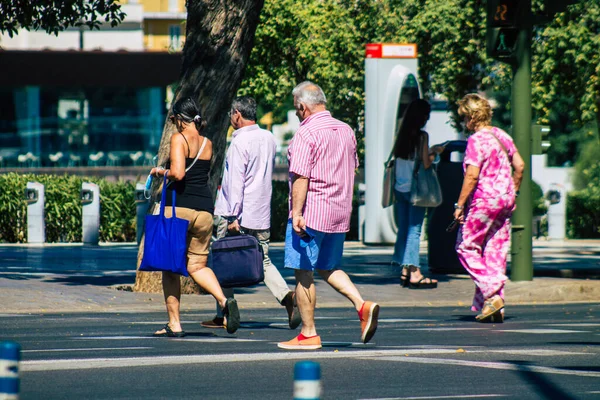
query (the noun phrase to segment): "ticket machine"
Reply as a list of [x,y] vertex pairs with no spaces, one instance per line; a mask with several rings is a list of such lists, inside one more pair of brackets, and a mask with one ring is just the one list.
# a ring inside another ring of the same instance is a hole
[[421,93],[417,78],[417,48],[415,44],[385,44],[380,43],[366,45],[365,76],[365,196],[365,202],[361,228],[363,242],[367,244],[387,244],[395,242],[397,228],[394,219],[394,205],[384,209],[381,204],[384,165],[390,153],[405,110],[411,102],[421,97]]

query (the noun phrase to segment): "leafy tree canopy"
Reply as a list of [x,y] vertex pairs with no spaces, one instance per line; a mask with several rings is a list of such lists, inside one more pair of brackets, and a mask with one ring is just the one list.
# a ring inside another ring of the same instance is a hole
[[[496,113],[505,124],[510,122],[510,88],[512,70],[510,66],[487,58],[485,54],[486,16],[486,2],[482,0],[309,0],[302,2],[291,0],[266,0],[246,76],[241,92],[254,95],[264,104],[274,109],[288,107],[290,93],[295,84],[306,79],[314,80],[322,86],[328,96],[329,107],[335,115],[356,127],[359,139],[362,135],[364,102],[364,45],[377,42],[417,43],[419,51],[419,78],[426,97],[441,93],[448,100],[457,128],[456,101],[468,92],[486,91],[503,103]],[[535,119],[552,125],[552,159],[559,164],[575,158],[583,135],[590,135],[589,122],[600,118],[599,48],[600,0],[581,0],[564,12],[555,15],[548,24],[536,27],[534,32],[532,90]],[[544,0],[533,0],[533,10],[537,15],[543,12]],[[572,130],[585,133],[571,135]]]
[[91,29],[98,29],[103,20],[114,27],[124,20],[125,14],[121,11],[121,7],[117,0],[0,0],[0,32],[6,32],[11,38],[19,29],[34,30],[42,30],[55,35],[69,27],[80,26],[87,26]]

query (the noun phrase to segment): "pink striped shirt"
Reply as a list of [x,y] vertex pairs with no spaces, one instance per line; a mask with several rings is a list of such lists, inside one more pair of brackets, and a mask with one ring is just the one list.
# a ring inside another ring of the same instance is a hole
[[349,231],[354,183],[355,170],[358,166],[358,161],[356,148],[357,144],[353,129],[346,124],[332,117],[329,111],[324,111],[312,115],[304,120],[290,142],[288,149],[288,155],[290,179],[290,219],[292,210],[291,188],[292,174],[300,175],[309,179],[308,190],[306,201],[303,213],[307,226],[318,231],[329,233],[341,233]]

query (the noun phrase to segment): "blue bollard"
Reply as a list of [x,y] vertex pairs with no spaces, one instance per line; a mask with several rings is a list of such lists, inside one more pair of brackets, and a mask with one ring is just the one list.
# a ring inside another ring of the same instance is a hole
[[294,400],[319,400],[321,396],[321,385],[320,381],[321,375],[320,366],[318,363],[310,361],[303,361],[295,364],[294,375]]
[[13,400],[18,399],[19,391],[19,366],[21,346],[18,343],[9,341],[0,342],[0,400]]

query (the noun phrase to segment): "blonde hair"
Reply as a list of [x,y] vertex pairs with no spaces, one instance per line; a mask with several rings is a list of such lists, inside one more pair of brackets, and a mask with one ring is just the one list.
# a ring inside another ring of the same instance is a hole
[[484,126],[491,125],[492,115],[492,110],[489,101],[477,94],[467,94],[462,99],[457,102],[458,106],[458,112],[459,116],[468,118],[467,128],[474,131]]

